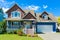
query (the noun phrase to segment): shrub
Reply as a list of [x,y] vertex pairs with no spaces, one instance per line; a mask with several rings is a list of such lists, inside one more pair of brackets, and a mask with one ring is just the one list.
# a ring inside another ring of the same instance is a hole
[[12,33],[17,34],[17,30],[16,30]]
[[24,33],[21,35],[26,36],[28,35]]
[[21,36],[23,35],[23,32],[18,32],[17,34]]
[[7,33],[9,34],[13,34],[13,30],[8,30]]
[[0,24],[0,33],[5,33],[6,31],[6,21],[4,20],[5,21],[1,21]]
[[31,35],[29,34],[26,35],[29,37],[31,37]]
[[21,36],[23,35],[23,31],[24,30],[20,29],[18,31],[17,29],[17,34]]
[[33,35],[36,37],[38,37],[38,35],[36,34]]
[[39,37],[37,36],[39,35],[36,34],[32,35],[32,37]]
[[60,32],[58,28],[57,27],[56,32]]
[[17,34],[17,30],[8,30],[7,33],[10,34]]

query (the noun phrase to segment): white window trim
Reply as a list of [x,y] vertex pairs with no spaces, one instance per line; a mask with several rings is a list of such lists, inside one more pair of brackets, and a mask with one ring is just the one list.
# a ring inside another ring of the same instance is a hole
[[[48,19],[48,16],[46,14],[43,14],[44,17],[45,17],[44,19]],[[47,17],[45,17],[46,15]],[[45,16],[44,16],[45,15]]]
[[[11,14],[11,18],[21,18],[21,13],[18,11],[16,12],[20,13],[20,16],[18,17],[12,17],[12,11]],[[14,11],[13,10],[13,12],[14,12]]]

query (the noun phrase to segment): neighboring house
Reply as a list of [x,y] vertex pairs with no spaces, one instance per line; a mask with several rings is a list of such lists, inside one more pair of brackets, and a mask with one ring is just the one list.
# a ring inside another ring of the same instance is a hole
[[46,13],[48,12],[44,12],[41,14],[34,13],[34,11],[32,10],[22,10],[16,3],[14,6],[9,9],[6,13],[8,14],[8,18],[6,19],[7,23],[7,31],[12,30],[16,30],[21,28],[28,29],[34,29],[36,33],[43,33],[52,32],[56,32],[56,20],[54,16],[50,14]]
[[3,16],[4,14],[2,8],[0,8],[0,22],[3,21],[4,17]]

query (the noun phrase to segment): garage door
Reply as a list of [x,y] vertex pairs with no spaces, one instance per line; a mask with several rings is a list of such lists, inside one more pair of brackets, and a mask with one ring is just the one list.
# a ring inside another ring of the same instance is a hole
[[38,23],[37,26],[36,30],[38,34],[39,33],[50,33],[56,30],[55,28],[55,26],[56,28],[55,23]]
[[53,30],[53,25],[37,25],[37,32],[44,32],[42,33],[52,32]]

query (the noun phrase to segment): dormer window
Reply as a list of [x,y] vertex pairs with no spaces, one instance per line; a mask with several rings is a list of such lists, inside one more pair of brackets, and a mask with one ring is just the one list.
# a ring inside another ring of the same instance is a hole
[[13,18],[14,17],[20,17],[20,12],[16,11],[12,11],[14,12],[11,12]]
[[48,16],[45,14],[43,14],[42,17],[44,19],[48,19]]

